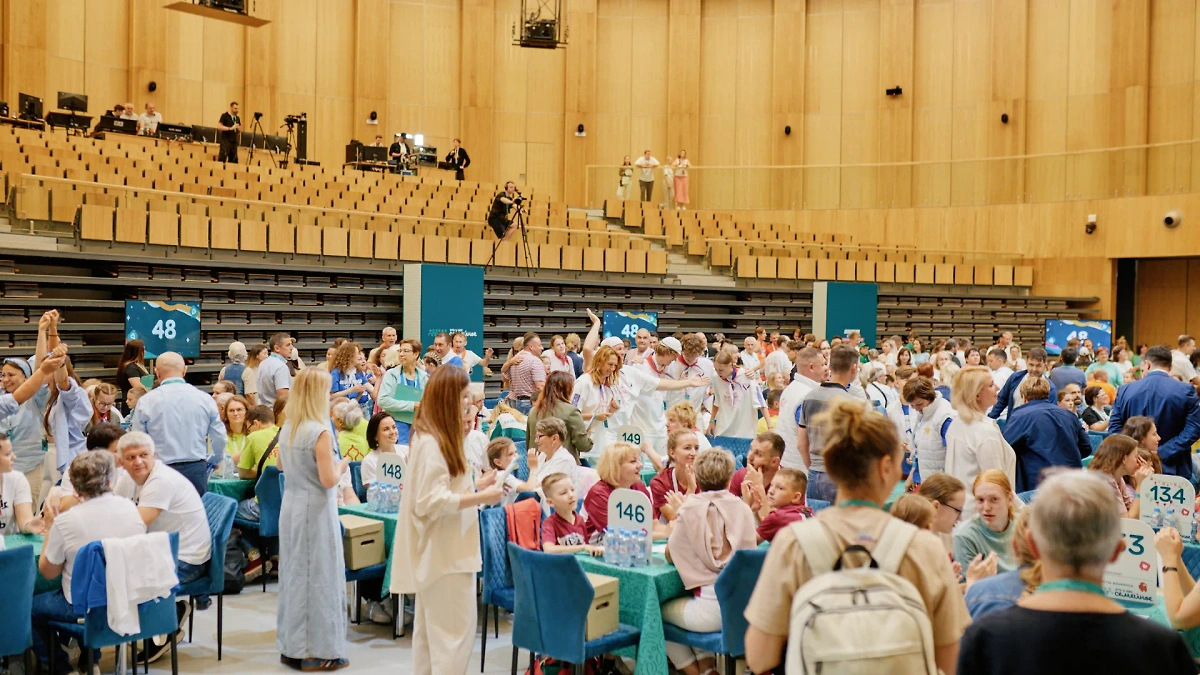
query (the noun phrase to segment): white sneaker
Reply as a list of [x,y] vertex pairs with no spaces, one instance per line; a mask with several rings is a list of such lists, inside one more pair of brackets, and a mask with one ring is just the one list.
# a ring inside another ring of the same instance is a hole
[[393,622],[393,616],[389,608],[382,602],[372,601],[368,603],[367,612],[367,619],[374,623],[384,625],[391,625]]

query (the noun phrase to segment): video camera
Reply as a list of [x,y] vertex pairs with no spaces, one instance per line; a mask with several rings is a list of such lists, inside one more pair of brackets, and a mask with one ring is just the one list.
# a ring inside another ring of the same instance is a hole
[[285,116],[284,120],[286,125],[290,127],[301,122],[306,121],[306,113],[302,113],[301,115],[289,115]]

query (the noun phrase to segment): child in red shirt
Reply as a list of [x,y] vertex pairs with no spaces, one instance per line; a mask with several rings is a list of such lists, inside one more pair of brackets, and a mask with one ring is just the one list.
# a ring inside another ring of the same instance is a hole
[[808,480],[804,473],[796,469],[780,468],[772,479],[769,489],[764,493],[762,486],[746,484],[743,488],[743,494],[751,493],[747,498],[760,523],[757,529],[757,536],[759,543],[772,541],[779,530],[793,522],[813,517],[813,513],[805,502]]
[[554,473],[543,478],[541,483],[544,494],[555,511],[542,522],[542,547],[544,552],[573,554],[580,552],[587,552],[591,555],[598,556],[603,554],[603,547],[588,545],[584,517],[576,513],[577,497],[573,483],[564,473]]

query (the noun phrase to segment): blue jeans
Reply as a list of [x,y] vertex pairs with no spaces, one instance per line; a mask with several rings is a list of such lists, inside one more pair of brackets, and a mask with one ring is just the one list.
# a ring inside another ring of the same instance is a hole
[[253,498],[249,498],[239,502],[236,513],[236,517],[246,521],[257,522],[260,520],[260,508],[258,502]]
[[208,465],[206,460],[196,460],[172,463],[168,465],[180,473],[192,483],[201,497],[207,492],[208,470]]
[[[32,602],[32,637],[33,649],[39,661],[44,664],[49,663],[49,646],[53,640],[50,621],[73,622],[77,619],[72,606],[65,598],[63,591],[60,589],[52,592],[35,595]],[[60,648],[55,656],[59,674],[72,671],[66,653]]]
[[532,400],[510,398],[507,403],[523,414],[528,416],[532,408]]
[[827,476],[824,472],[809,469],[808,477],[809,481],[806,495],[808,499],[819,499],[833,504],[836,500],[837,486]]
[[208,572],[209,563],[205,563],[198,565],[189,563],[182,561],[177,561],[177,575],[180,584],[187,584],[200,578]]

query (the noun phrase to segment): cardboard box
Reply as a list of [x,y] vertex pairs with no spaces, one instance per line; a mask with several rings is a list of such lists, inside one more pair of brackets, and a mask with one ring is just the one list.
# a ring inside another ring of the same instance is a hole
[[594,597],[591,603],[586,621],[585,634],[585,639],[589,641],[616,631],[619,623],[619,606],[618,579],[614,577],[588,573],[587,576],[594,589]]
[[358,570],[382,563],[386,560],[384,544],[383,522],[355,515],[347,514],[338,517],[344,529],[343,542],[345,566],[347,570]]

